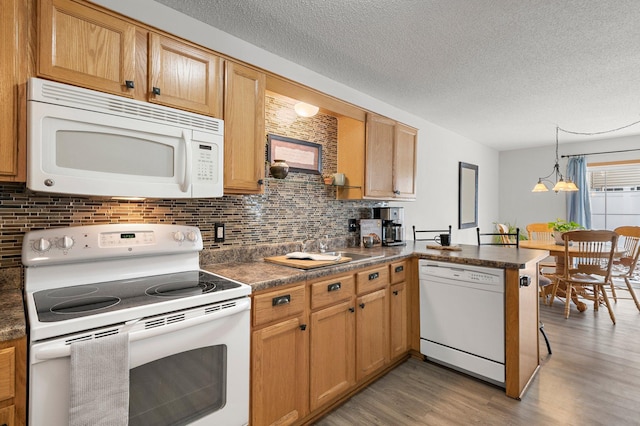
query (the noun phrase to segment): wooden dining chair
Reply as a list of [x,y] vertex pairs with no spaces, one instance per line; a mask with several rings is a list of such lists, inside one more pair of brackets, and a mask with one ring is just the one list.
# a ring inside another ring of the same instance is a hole
[[[618,298],[625,299],[629,297],[619,297],[616,290],[628,291],[638,310],[640,311],[640,304],[630,280],[633,275],[640,256],[640,226],[620,226],[613,231],[618,235],[624,249],[624,254],[619,258],[614,259],[612,271],[610,287],[614,301],[617,303]],[[627,288],[616,285],[614,279],[623,279]]]
[[[553,287],[552,296],[549,304],[552,305],[557,293],[557,289],[562,282],[565,286],[565,318],[569,318],[571,298],[573,292],[584,298],[594,300],[594,310],[597,312],[601,299],[607,307],[611,320],[615,324],[616,320],[608,297],[606,289],[610,284],[614,257],[618,236],[614,231],[602,230],[577,230],[563,233],[563,238],[565,245],[565,254],[564,271],[558,275]],[[592,294],[587,293],[592,289]]]
[[[540,295],[546,305],[548,303],[547,299],[550,294],[545,290],[553,288],[549,285],[553,283],[554,276],[556,273],[556,269],[557,265],[554,258],[551,256],[538,263],[539,274],[541,274],[540,279]],[[552,229],[547,222],[542,223],[531,223],[526,226],[527,235],[529,240],[534,241],[542,241],[551,243],[555,242]],[[546,280],[542,279],[546,276]],[[541,283],[549,283],[544,285]]]
[[[413,235],[414,241],[434,241],[435,237],[441,234],[448,233],[449,235],[449,240],[451,243],[452,225],[448,225],[448,229],[437,229],[421,230],[417,230],[415,226],[412,226],[413,231]],[[431,237],[427,237],[428,234]]]

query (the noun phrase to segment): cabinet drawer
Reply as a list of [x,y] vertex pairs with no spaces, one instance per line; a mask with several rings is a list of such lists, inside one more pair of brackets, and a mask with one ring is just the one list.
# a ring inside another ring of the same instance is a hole
[[281,290],[278,290],[254,296],[253,302],[254,326],[258,326],[295,315],[303,313],[305,305],[305,285],[303,284]]
[[15,347],[10,347],[0,350],[0,401],[14,397],[15,393]]
[[406,280],[407,262],[402,260],[401,262],[397,262],[391,263],[390,268],[390,283],[393,284],[402,282]]
[[355,293],[355,279],[353,275],[345,275],[311,284],[311,309],[316,309],[322,307],[341,301],[350,299]]
[[377,268],[368,269],[362,272],[356,273],[357,293],[361,294],[385,287],[389,282],[389,265],[385,265]]

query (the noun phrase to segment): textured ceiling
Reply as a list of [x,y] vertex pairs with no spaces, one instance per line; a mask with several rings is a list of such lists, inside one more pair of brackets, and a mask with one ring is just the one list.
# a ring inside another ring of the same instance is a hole
[[[597,132],[619,127],[640,120],[640,0],[631,0],[267,0],[155,0],[257,46],[480,143],[502,150],[554,144],[556,126],[576,132]],[[640,125],[599,137],[615,137],[640,133]],[[560,143],[582,140],[586,137],[560,133]]]

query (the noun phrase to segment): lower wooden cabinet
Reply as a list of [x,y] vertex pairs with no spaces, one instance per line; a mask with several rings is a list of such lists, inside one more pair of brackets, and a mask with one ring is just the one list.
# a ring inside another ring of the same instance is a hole
[[15,426],[24,426],[26,422],[26,360],[27,356],[26,345],[26,337],[6,342],[0,342],[0,425]]
[[409,333],[408,310],[408,295],[406,282],[395,284],[390,287],[390,351],[391,360],[405,354],[409,349],[409,342],[408,337]]
[[288,425],[297,422],[308,413],[309,390],[308,379],[309,342],[307,326],[307,301],[304,283],[256,295],[252,299],[253,326],[251,348],[251,425]]
[[356,379],[360,381],[366,378],[389,362],[389,324],[388,287],[358,297],[356,303],[357,321],[356,340]]
[[404,273],[396,272],[399,263],[360,269],[354,272],[315,279],[304,284],[281,287],[255,294],[253,304],[251,408],[251,425],[283,425],[303,423],[320,414],[334,403],[388,367],[392,359],[398,361],[408,353],[408,324],[406,286],[405,281],[390,286],[390,276],[395,280],[404,279]]

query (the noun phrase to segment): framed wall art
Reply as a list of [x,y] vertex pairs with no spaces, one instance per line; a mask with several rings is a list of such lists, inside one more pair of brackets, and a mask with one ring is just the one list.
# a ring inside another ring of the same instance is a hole
[[318,174],[322,173],[322,145],[306,141],[281,136],[268,133],[267,138],[268,142],[267,159],[270,164],[276,160],[285,160],[289,167],[290,171]]

